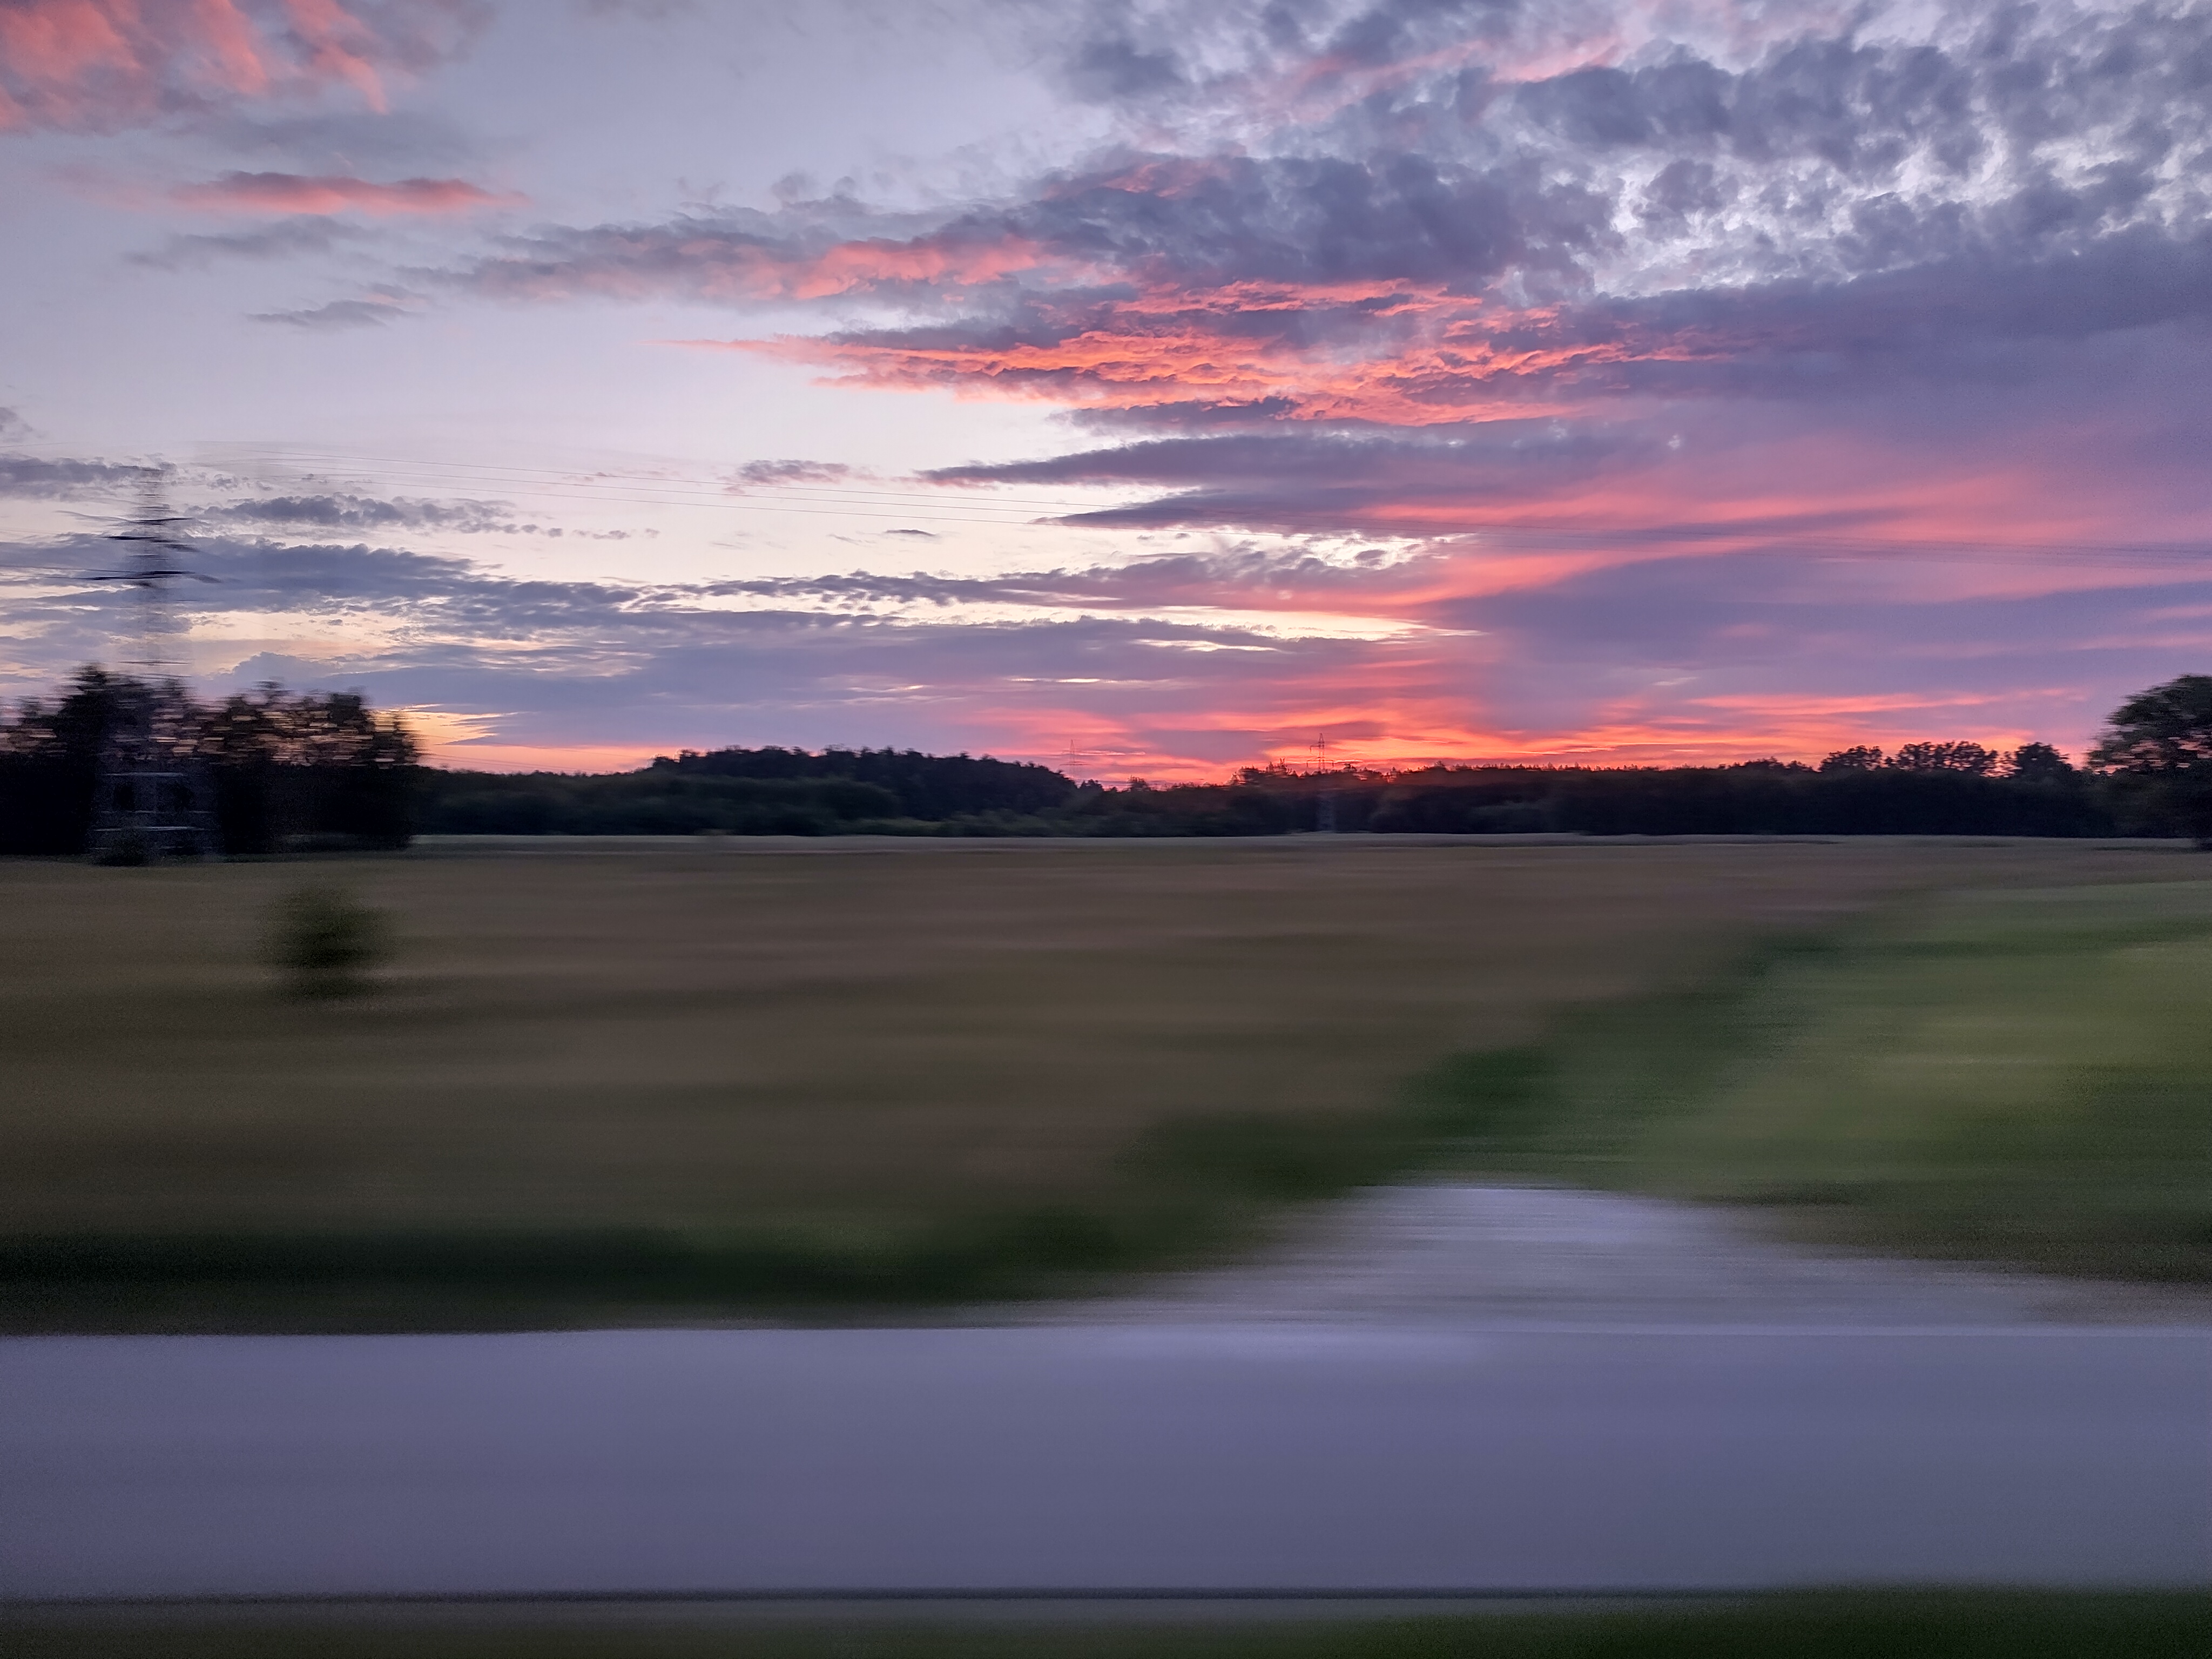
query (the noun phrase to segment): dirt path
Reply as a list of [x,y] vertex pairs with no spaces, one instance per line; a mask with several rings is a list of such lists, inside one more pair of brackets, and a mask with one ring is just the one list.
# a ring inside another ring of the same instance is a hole
[[2005,1269],[1914,1261],[1798,1246],[1765,1236],[1754,1215],[1638,1196],[1547,1188],[1436,1183],[1367,1190],[1316,1216],[1302,1231],[1251,1262],[1165,1279],[1132,1296],[1030,1310],[1024,1316],[1054,1322],[1452,1322],[1644,1326],[1984,1327],[2043,1324],[2212,1324],[2212,1291],[2068,1279]]

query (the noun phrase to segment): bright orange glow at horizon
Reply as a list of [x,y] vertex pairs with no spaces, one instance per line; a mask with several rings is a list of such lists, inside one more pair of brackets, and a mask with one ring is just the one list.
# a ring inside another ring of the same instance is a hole
[[[1317,744],[1325,740],[1326,764],[1387,772],[1433,766],[1699,767],[1767,758],[1817,763],[1824,755],[1863,744],[1893,750],[1912,741],[1964,739],[2001,751],[2048,738],[2047,730],[2015,726],[1985,728],[1931,707],[1928,717],[1905,725],[1879,720],[1790,719],[1761,725],[1767,735],[1692,732],[1675,723],[1595,725],[1571,734],[1551,737],[1482,732],[1444,724],[1364,735],[1371,710],[1327,710],[1313,726],[1267,737],[1248,754],[1230,761],[1201,761],[1164,744],[1141,727],[1099,727],[1094,711],[1067,710],[1064,728],[1092,723],[1075,737],[1042,735],[1054,722],[1048,717],[1026,721],[1036,738],[971,748],[971,752],[1043,764],[1075,778],[1114,784],[1139,776],[1156,783],[1222,783],[1244,767],[1284,763],[1298,771],[1316,769]],[[642,770],[655,756],[675,754],[680,745],[481,744],[435,747],[425,762],[446,771],[606,773]],[[1235,715],[1173,721],[1177,729],[1236,730]]]

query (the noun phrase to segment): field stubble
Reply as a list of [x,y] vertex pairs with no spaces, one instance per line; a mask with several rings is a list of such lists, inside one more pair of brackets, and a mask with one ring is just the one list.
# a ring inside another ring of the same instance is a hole
[[[1035,1288],[1036,1273],[1146,1265],[1248,1231],[1270,1206],[1418,1162],[1422,1136],[1462,1132],[1527,1070],[1539,1039],[1602,1008],[1671,1008],[1747,959],[1907,895],[2190,881],[2201,866],[2170,849],[2078,843],[1431,844],[1347,838],[1254,844],[923,843],[558,848],[129,871],[25,861],[0,866],[11,950],[0,967],[0,1196],[19,1284],[56,1283],[15,1303],[28,1323],[417,1323],[426,1285],[446,1285],[462,1322],[544,1319],[547,1297],[584,1304],[939,1299]],[[317,1003],[283,996],[259,956],[271,909],[306,878],[343,884],[393,921],[397,957],[362,997]],[[1612,1139],[1607,1178],[1676,1180],[1694,1148],[1624,1150]],[[1592,1143],[1505,1146],[1501,1158],[1570,1172]],[[532,1240],[537,1278],[491,1263],[482,1240]],[[535,1307],[526,1316],[485,1312],[502,1295]],[[1410,1077],[1442,1103],[1404,1108]]]

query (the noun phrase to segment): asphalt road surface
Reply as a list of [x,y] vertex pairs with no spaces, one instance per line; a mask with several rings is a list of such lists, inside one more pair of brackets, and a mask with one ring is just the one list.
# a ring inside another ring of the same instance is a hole
[[20,1339],[0,1343],[0,1596],[58,1597],[667,1592],[1411,1590],[1708,1589],[1818,1583],[2202,1584],[2212,1582],[2212,1332],[2201,1328],[1571,1328],[1190,1324],[1008,1328],[670,1331],[440,1337]]

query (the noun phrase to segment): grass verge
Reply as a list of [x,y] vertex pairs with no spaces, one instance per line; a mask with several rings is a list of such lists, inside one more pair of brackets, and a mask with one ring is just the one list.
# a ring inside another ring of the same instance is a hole
[[1468,1166],[1701,1200],[1770,1206],[1801,1236],[1917,1253],[2150,1281],[2212,1281],[2212,883],[1955,894],[1820,937],[1771,945],[1727,982],[1570,1016],[1513,1088],[1498,1086],[1496,1055],[1443,1066],[1420,1082],[1440,1129],[1461,1134]]
[[2212,1646],[2212,1598],[2200,1594],[1872,1593],[1762,1595],[1726,1604],[1608,1611],[1509,1612],[1395,1620],[1217,1620],[1200,1626],[1122,1623],[876,1625],[853,1619],[826,1626],[756,1622],[736,1627],[560,1628],[554,1613],[526,1626],[446,1628],[397,1622],[347,1626],[331,1614],[289,1626],[155,1622],[112,1617],[73,1623],[0,1622],[16,1659],[129,1659],[157,1654],[170,1659],[1006,1659],[1048,1653],[1058,1659],[2179,1659]]

